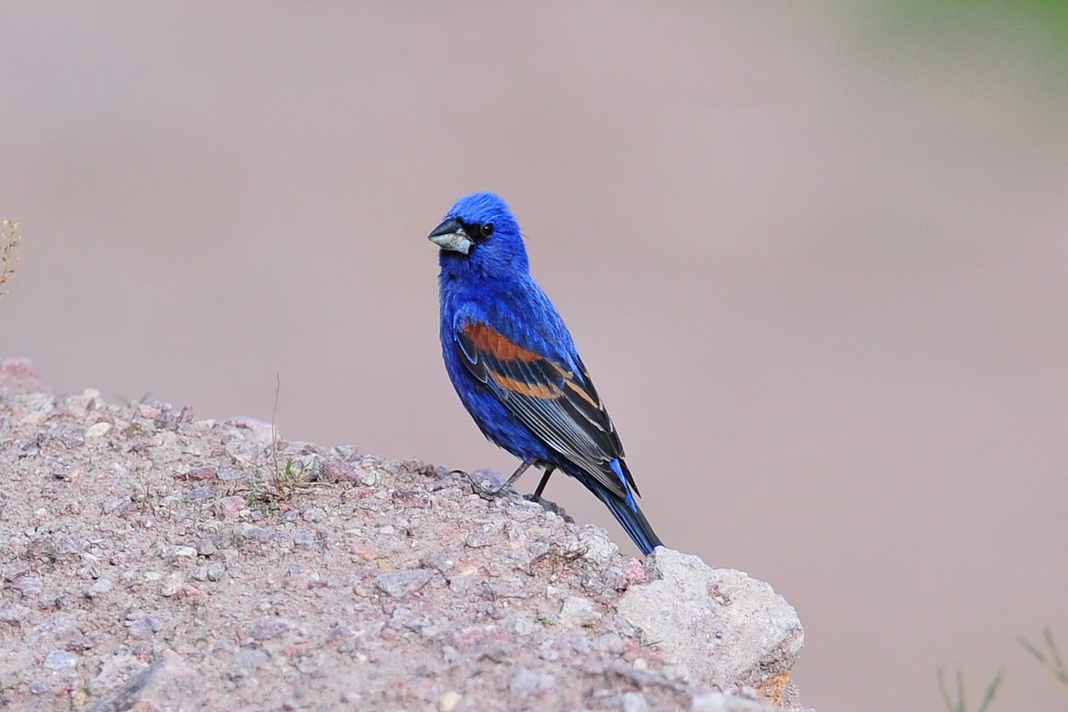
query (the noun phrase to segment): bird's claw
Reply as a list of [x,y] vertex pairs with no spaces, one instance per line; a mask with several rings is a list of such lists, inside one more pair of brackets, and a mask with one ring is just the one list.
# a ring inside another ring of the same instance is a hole
[[539,505],[546,511],[552,512],[568,522],[574,523],[574,519],[567,514],[565,509],[554,502],[534,494],[522,495],[523,499]]
[[450,472],[450,474],[459,474],[465,477],[472,488],[473,492],[489,502],[502,496],[512,489],[507,484],[503,484],[496,488],[492,488],[488,479],[478,479],[475,474],[469,473],[465,471],[456,469]]

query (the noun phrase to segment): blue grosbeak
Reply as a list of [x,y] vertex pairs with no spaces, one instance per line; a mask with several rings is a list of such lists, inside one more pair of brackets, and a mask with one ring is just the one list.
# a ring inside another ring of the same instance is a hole
[[545,471],[533,497],[539,498],[551,474],[558,468],[578,480],[604,503],[646,556],[661,542],[637,505],[638,489],[623,458],[624,454],[617,432],[577,352],[570,333],[552,303],[532,277],[519,227],[507,204],[493,193],[474,193],[458,201],[428,238],[440,247],[440,334],[446,368],[460,399],[487,438],[523,461],[502,489],[506,489],[532,464]]

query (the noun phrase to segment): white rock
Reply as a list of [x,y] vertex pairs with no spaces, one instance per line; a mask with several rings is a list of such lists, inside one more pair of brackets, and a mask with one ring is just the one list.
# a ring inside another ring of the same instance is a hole
[[764,701],[728,695],[718,691],[705,691],[694,694],[689,712],[781,712],[781,708]]
[[559,616],[560,623],[565,625],[590,626],[602,618],[601,614],[595,610],[594,605],[589,599],[577,596],[568,596],[563,602]]
[[462,699],[462,697],[458,692],[450,691],[442,695],[437,702],[437,708],[439,712],[454,712]]
[[619,610],[626,620],[642,631],[644,641],[653,645],[667,661],[686,666],[696,681],[723,687],[743,680],[758,684],[772,675],[782,674],[790,669],[803,645],[803,630],[794,609],[767,584],[736,570],[709,568],[698,557],[659,547],[646,561],[646,569],[652,581],[633,586],[620,599]]
[[102,421],[89,426],[85,431],[85,436],[88,438],[97,438],[102,437],[110,431],[112,427],[110,423]]

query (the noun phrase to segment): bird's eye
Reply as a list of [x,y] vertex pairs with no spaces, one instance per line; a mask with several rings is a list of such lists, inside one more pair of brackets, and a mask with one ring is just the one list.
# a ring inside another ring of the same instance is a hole
[[495,228],[494,224],[492,222],[488,222],[480,225],[479,230],[480,234],[483,239],[488,239],[493,235]]

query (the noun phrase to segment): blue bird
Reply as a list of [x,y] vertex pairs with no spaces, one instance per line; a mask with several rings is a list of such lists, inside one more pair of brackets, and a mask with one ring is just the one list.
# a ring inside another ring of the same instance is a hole
[[533,465],[545,471],[533,497],[538,499],[556,468],[577,479],[607,506],[645,556],[662,544],[635,501],[640,494],[627,465],[618,434],[578,354],[569,331],[554,306],[530,274],[528,258],[518,224],[507,204],[497,194],[474,193],[459,200],[427,238],[440,247],[440,334],[445,364],[455,390],[485,437],[523,461],[499,492],[505,490]]

